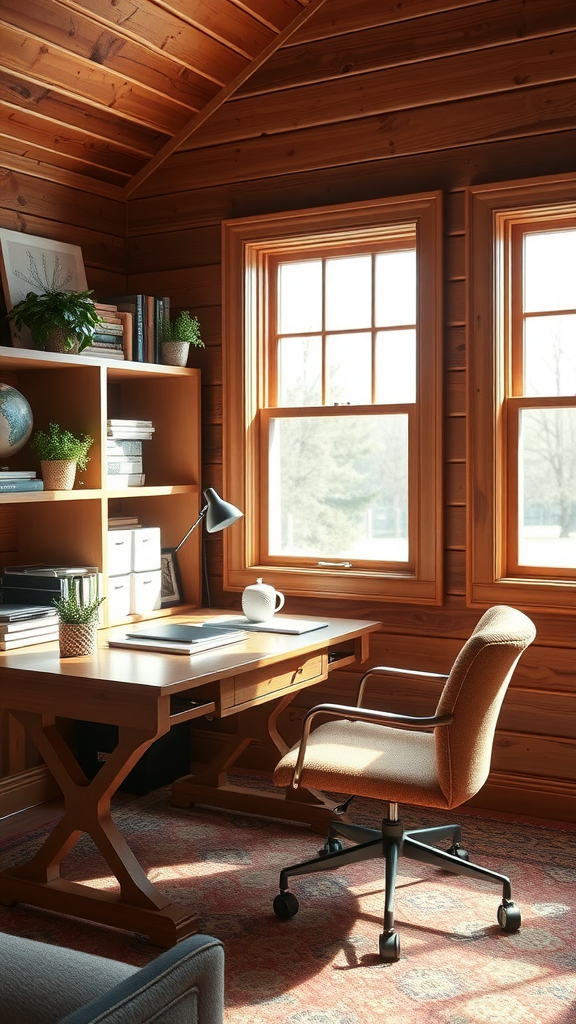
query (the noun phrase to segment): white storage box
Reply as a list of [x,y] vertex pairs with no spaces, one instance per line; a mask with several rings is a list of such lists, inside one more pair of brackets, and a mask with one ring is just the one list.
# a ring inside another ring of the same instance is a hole
[[108,599],[107,603],[108,621],[111,623],[124,619],[130,614],[131,606],[131,573],[122,575],[110,576],[108,582]]
[[131,568],[133,572],[148,572],[152,570],[159,570],[161,566],[161,532],[159,527],[151,527],[132,530],[132,559]]
[[120,576],[131,572],[133,559],[132,553],[133,535],[134,530],[112,530],[108,532],[108,576]]
[[161,608],[161,573],[159,569],[147,572],[133,572],[130,577],[131,591],[130,609],[133,614],[143,614]]

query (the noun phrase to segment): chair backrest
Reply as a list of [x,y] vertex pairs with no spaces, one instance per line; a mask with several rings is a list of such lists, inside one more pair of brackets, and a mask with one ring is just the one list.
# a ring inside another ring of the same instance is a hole
[[437,714],[453,714],[453,721],[449,726],[436,729],[435,736],[438,778],[444,794],[450,806],[458,806],[477,793],[488,777],[496,723],[506,691],[516,665],[523,651],[535,639],[536,631],[531,620],[520,611],[506,606],[494,606],[484,614],[456,659],[438,703]]

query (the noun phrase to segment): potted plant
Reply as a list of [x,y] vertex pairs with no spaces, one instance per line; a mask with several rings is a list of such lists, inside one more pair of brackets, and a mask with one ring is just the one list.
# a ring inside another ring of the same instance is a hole
[[24,326],[29,328],[34,342],[39,347],[51,351],[77,353],[91,344],[95,327],[103,320],[98,314],[91,298],[92,291],[54,290],[39,293],[29,291],[25,298],[18,302],[8,314],[8,318],[20,330]]
[[73,488],[77,467],[81,470],[85,470],[89,461],[88,452],[93,442],[93,438],[86,434],[76,437],[69,431],[54,423],[50,423],[47,431],[39,430],[32,435],[30,446],[41,461],[42,476],[47,490],[68,490]]
[[189,346],[205,347],[201,338],[199,321],[197,316],[192,317],[189,311],[183,309],[173,321],[168,317],[163,317],[159,324],[159,338],[161,346],[161,352],[162,362],[168,365],[185,366],[188,360]]
[[98,610],[104,598],[96,598],[86,604],[80,604],[76,591],[71,591],[69,594],[53,601],[59,615],[59,640],[61,657],[72,657],[92,654],[96,650],[97,642]]

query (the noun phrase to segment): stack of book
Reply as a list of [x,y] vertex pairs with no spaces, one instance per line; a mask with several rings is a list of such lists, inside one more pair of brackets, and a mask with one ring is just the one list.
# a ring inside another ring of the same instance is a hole
[[105,309],[110,313],[119,316],[123,313],[129,315],[132,330],[131,353],[125,357],[134,361],[155,363],[159,362],[159,324],[164,317],[169,318],[170,312],[170,298],[140,294],[109,297],[105,297],[95,304],[98,311]]
[[0,576],[0,608],[10,604],[20,605],[45,606],[52,610],[54,600],[76,594],[79,604],[89,604],[98,597],[101,587],[98,568],[93,566],[82,566],[78,567],[42,564],[7,566]]
[[145,482],[145,474],[143,473],[142,446],[144,440],[151,440],[154,428],[150,420],[109,419],[107,430],[107,486],[119,489],[134,486],[143,486]]
[[44,485],[42,479],[37,479],[37,475],[35,471],[15,471],[8,468],[0,468],[0,493],[27,491],[38,491],[43,490]]
[[108,530],[125,529],[138,529],[141,527],[136,516],[111,516],[108,520]]
[[36,644],[57,640],[59,633],[58,616],[55,608],[17,604],[2,604],[0,608],[0,651],[7,651]]
[[120,311],[112,304],[106,304],[95,302],[94,304],[97,312],[101,319],[94,332],[91,346],[86,350],[87,354],[100,356],[110,359],[132,359],[132,351],[133,318],[129,313]]

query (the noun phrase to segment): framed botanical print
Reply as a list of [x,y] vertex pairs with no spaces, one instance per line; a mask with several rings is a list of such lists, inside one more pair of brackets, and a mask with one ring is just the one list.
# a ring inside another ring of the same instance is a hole
[[[0,229],[0,270],[6,305],[8,312],[31,291],[37,294],[53,290],[62,291],[67,290],[82,291],[88,289],[81,248],[79,246],[5,229]],[[12,342],[15,347],[34,347],[27,327],[19,330],[11,323]]]

